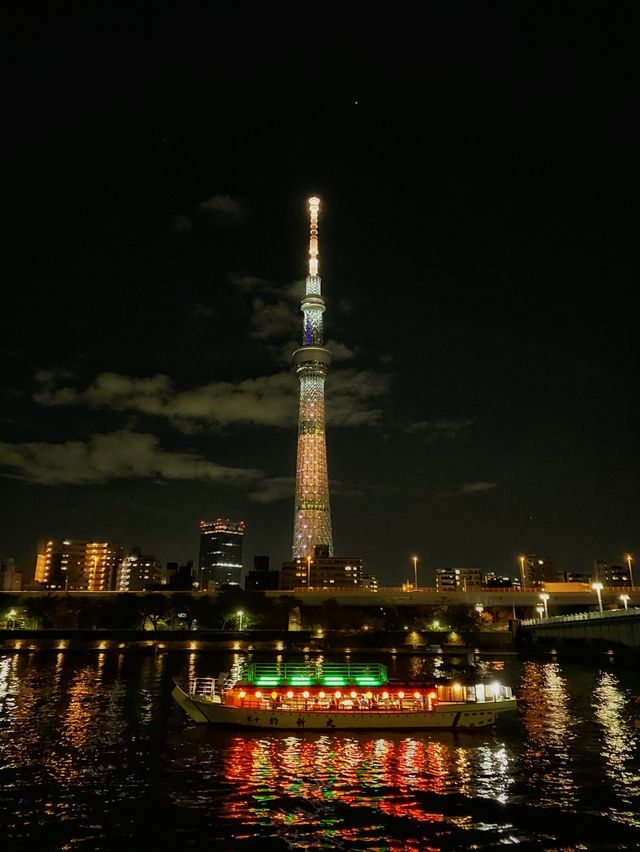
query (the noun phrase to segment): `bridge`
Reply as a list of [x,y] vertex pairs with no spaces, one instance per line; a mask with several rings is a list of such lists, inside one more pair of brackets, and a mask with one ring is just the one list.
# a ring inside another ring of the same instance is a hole
[[[328,599],[335,598],[341,606],[469,606],[516,608],[534,608],[541,604],[541,589],[530,589],[518,590],[510,588],[489,589],[482,587],[468,589],[464,591],[443,591],[428,587],[407,590],[401,587],[381,587],[376,591],[355,587],[336,587],[329,586],[321,588],[305,587],[288,590],[273,590],[263,592],[266,596],[276,598],[285,595],[294,596],[307,606],[320,606]],[[547,593],[546,610],[553,615],[564,608],[589,607],[599,608],[598,599],[595,590],[576,589],[571,591],[552,591]],[[632,589],[619,587],[603,588],[600,592],[603,609],[622,608],[621,593],[629,597],[626,602],[629,607],[640,606],[640,586]]]
[[517,624],[517,641],[524,645],[575,640],[620,645],[632,649],[636,652],[640,651],[640,606],[626,609],[591,612],[524,620]]
[[[542,589],[514,589],[509,587],[492,589],[482,587],[468,588],[463,591],[442,591],[432,587],[409,589],[405,587],[379,587],[374,591],[357,586],[341,587],[328,585],[323,587],[265,590],[259,593],[274,599],[284,596],[296,597],[304,606],[320,606],[330,599],[336,599],[341,606],[365,607],[404,606],[458,606],[471,608],[479,605],[485,608],[497,607],[512,609],[514,616],[522,614],[523,609],[534,609],[542,604]],[[599,608],[597,593],[591,589],[555,590],[551,587],[546,593],[546,612],[551,616],[579,608]],[[640,586],[630,587],[608,587],[600,590],[600,597],[604,611],[619,609],[623,606],[622,595],[627,599],[623,602],[630,608],[640,606]],[[91,592],[86,591],[42,590],[27,590],[18,592],[6,592],[2,594],[7,600],[11,597],[26,600],[31,597],[87,597],[93,599],[116,597],[124,593],[113,591]],[[125,594],[137,597],[149,596],[150,592],[132,591]],[[166,586],[155,594],[163,594],[168,597],[175,593]],[[200,597],[205,592],[199,591],[191,593]]]

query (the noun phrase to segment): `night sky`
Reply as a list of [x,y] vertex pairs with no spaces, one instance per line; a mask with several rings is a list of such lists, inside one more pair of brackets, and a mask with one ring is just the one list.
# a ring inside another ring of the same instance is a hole
[[637,350],[638,320],[630,244],[637,241],[637,62],[632,23],[622,9],[587,2],[544,15],[534,6],[518,20],[499,5],[428,15],[428,25],[379,23],[379,32],[340,25],[339,38],[299,21],[297,41],[277,19],[245,24],[173,10],[80,11],[14,18],[4,36],[5,226],[0,454],[1,551],[31,575],[38,537],[112,539],[167,560],[197,559],[199,518],[232,517],[246,520],[245,566],[264,553],[276,567],[291,554],[298,385],[289,358],[301,337],[300,305],[308,246],[307,196],[320,195],[320,271],[326,303],[325,334],[335,358],[327,380],[328,453],[335,553],[364,557],[365,570],[394,585],[412,577],[411,554],[418,553],[421,583],[433,583],[434,567],[464,565],[515,575],[522,551],[552,559],[561,570],[589,571],[595,558],[621,563],[624,552],[640,553]]

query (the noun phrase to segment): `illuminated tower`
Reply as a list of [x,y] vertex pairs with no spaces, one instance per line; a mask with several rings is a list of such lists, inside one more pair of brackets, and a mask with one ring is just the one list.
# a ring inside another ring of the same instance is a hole
[[301,310],[303,314],[303,345],[293,353],[293,361],[300,384],[293,554],[293,559],[313,557],[315,547],[319,545],[328,550],[329,555],[333,554],[328,479],[325,426],[324,383],[331,357],[329,352],[323,345],[323,316],[325,304],[321,294],[321,279],[318,273],[318,220],[319,198],[309,198],[310,229],[309,267]]

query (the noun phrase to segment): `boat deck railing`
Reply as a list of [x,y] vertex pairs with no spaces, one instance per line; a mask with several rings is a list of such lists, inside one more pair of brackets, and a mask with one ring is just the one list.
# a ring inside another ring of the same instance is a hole
[[384,684],[388,681],[387,667],[379,663],[282,663],[274,664],[254,663],[249,666],[243,678],[248,683],[258,687],[297,686],[312,686],[339,687],[350,685],[362,687],[376,687]]
[[209,677],[196,677],[189,680],[189,694],[200,697],[212,699],[214,695],[218,696],[222,696],[222,685],[217,678]]

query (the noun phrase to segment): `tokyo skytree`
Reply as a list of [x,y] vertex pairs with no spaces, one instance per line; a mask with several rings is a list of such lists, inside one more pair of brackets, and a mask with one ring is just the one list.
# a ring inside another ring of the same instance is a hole
[[293,353],[293,362],[300,383],[293,553],[293,558],[313,558],[315,545],[328,547],[329,556],[333,554],[328,478],[325,424],[324,382],[331,359],[330,352],[323,346],[323,316],[325,304],[321,294],[321,279],[318,273],[318,214],[320,199],[312,196],[308,201],[310,214],[310,241],[308,274],[306,278],[305,295],[301,302],[303,317],[303,345]]

